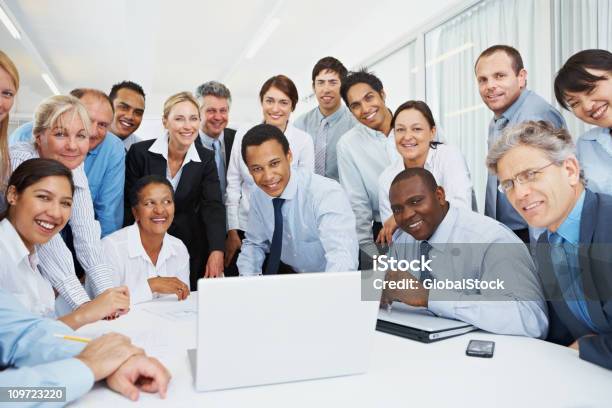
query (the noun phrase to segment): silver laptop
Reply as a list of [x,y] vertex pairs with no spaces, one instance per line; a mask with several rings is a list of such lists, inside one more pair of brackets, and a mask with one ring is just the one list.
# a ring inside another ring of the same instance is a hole
[[361,301],[361,272],[334,272],[301,274],[210,279],[199,279],[198,284],[198,326],[197,349],[189,351],[197,391],[207,391],[363,373],[367,370],[371,344],[378,313],[378,301]]

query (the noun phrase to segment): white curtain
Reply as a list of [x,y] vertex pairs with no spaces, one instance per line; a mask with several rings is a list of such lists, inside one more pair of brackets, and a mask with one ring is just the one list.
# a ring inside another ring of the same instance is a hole
[[[520,51],[528,74],[528,88],[549,88],[550,84],[542,83],[543,71],[550,70],[549,59],[542,58],[541,39],[550,37],[542,23],[548,20],[547,9],[541,0],[486,0],[478,3],[461,14],[425,34],[426,97],[438,124],[443,129],[445,141],[460,148],[466,158],[474,184],[479,210],[483,212],[487,170],[485,164],[487,149],[487,139],[488,125],[493,115],[483,103],[479,94],[474,72],[474,63],[479,54],[491,45],[500,44],[511,45]],[[542,97],[549,99],[550,92]]]

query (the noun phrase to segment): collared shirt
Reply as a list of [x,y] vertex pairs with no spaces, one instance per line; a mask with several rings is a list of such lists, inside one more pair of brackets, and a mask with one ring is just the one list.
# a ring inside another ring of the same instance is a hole
[[45,317],[55,317],[55,295],[50,283],[38,272],[38,259],[35,251],[30,254],[19,235],[7,218],[0,222],[0,252],[3,256],[0,265],[0,286],[17,298],[26,309],[35,314]]
[[[285,199],[282,209],[283,225],[281,260],[298,272],[349,271],[357,269],[358,247],[355,231],[355,221],[346,195],[338,183],[333,180],[315,174],[305,169],[292,169],[289,181],[280,197]],[[262,273],[262,266],[266,253],[269,252],[274,231],[274,209],[271,197],[257,187],[251,194],[251,210],[246,234],[237,263],[240,275],[256,275]]]
[[[69,221],[72,231],[76,256],[86,274],[88,281],[93,290],[95,297],[112,286],[112,269],[104,260],[100,241],[101,233],[100,226],[94,215],[94,210],[88,183],[83,164],[72,170],[75,187],[73,199],[72,212]],[[52,285],[67,302],[71,308],[75,308],[90,299],[76,276],[71,252],[67,247],[60,234],[55,234],[49,242],[37,248],[40,261],[39,269]],[[15,170],[24,160],[40,157],[33,143],[18,143],[10,147],[11,166]]]
[[172,185],[174,190],[176,191],[182,174],[182,171],[185,165],[192,161],[197,162],[201,162],[200,158],[194,143],[190,145],[179,169],[173,177],[172,177],[168,158],[169,138],[167,131],[165,134],[157,138],[148,150],[153,153],[159,154],[163,156],[167,164],[166,177]]
[[109,131],[102,142],[95,148],[88,153],[84,163],[85,172],[87,176],[88,183],[93,202],[95,215],[100,224],[102,237],[107,235],[121,228],[123,223],[123,213],[124,189],[119,187],[125,184],[125,151],[120,139]]
[[[425,161],[424,168],[432,173],[438,185],[444,188],[446,199],[454,206],[473,209],[473,188],[468,167],[464,158],[460,150],[451,145],[445,144],[438,144],[435,149],[430,147]],[[397,160],[386,168],[379,178],[379,209],[382,222],[384,222],[393,215],[391,210],[389,198],[389,193],[392,181],[399,173],[406,169],[403,160]]]
[[[55,334],[67,335],[75,333],[70,328],[60,321],[41,317],[26,311],[20,303],[9,293],[0,288],[0,387],[66,387],[66,401],[58,404],[46,403],[45,406],[62,406],[80,397],[89,391],[94,383],[94,374],[82,361],[73,357],[82,351],[86,344],[54,337]],[[18,407],[38,406],[41,402],[19,402]]]
[[392,162],[401,158],[393,145],[388,142],[388,138],[394,138],[393,129],[387,137],[384,133],[369,128],[361,124],[357,124],[341,138],[337,145],[338,165],[340,182],[347,194],[356,218],[357,225],[356,227],[360,248],[369,255],[378,254],[372,235],[372,221],[382,221],[379,212],[379,178],[384,169]]
[[605,194],[612,195],[612,131],[607,128],[595,127],[584,134],[578,139],[577,146],[577,155],[585,176],[589,190]]
[[124,139],[122,139],[123,144],[126,152],[130,150],[131,145],[139,142],[143,140],[145,140],[144,139],[135,133],[133,133]]
[[[95,148],[88,153],[85,159],[84,166],[94,207],[95,216],[100,223],[103,237],[122,227],[123,219],[123,189],[116,187],[124,184],[125,176],[125,151],[120,139],[108,131],[104,140]],[[33,122],[28,122],[13,131],[9,139],[9,145],[21,142],[32,142]]]
[[148,278],[161,277],[176,277],[189,286],[189,254],[183,242],[167,233],[164,236],[160,252],[156,264],[151,261],[142,244],[138,224],[134,223],[108,236],[102,240],[105,253],[114,268],[114,282],[116,286],[127,285],[130,292],[130,299],[132,304],[147,301],[154,297],[148,282]]
[[[524,89],[519,97],[500,117],[492,119],[489,126],[487,142],[489,150],[499,140],[504,129],[531,120],[535,121],[542,120],[550,122],[555,128],[566,128],[565,122],[562,116],[555,108],[534,92]],[[511,205],[506,196],[497,189],[498,181],[496,176],[489,174],[487,180],[485,206],[485,214],[500,221],[513,230],[528,228],[527,224]]]
[[[228,230],[236,229],[239,230],[245,230],[248,224],[249,204],[251,193],[256,186],[242,157],[241,150],[242,140],[247,131],[254,126],[249,126],[239,129],[236,133],[230,157],[227,173],[226,205]],[[307,169],[309,171],[314,172],[314,147],[312,139],[307,133],[297,128],[289,123],[284,133],[288,140],[293,159],[292,164],[293,168],[299,167]]]
[[581,217],[585,196],[585,192],[583,191],[571,212],[555,232],[548,231],[548,239],[551,244],[551,258],[554,272],[556,276],[563,294],[565,301],[569,308],[576,318],[588,326],[593,332],[598,332],[589,314],[582,283],[582,275],[579,263],[579,245]]
[[[459,281],[463,279],[477,279],[488,282],[500,279],[504,284],[504,289],[442,290],[434,288],[429,290],[428,309],[440,316],[464,321],[481,329],[501,334],[523,335],[543,338],[547,335],[548,323],[546,306],[533,261],[527,248],[512,231],[498,221],[464,208],[450,206],[448,213],[427,242],[433,247],[429,254],[431,261],[431,276],[437,280]],[[397,260],[408,260],[419,259],[419,249],[421,241],[417,241],[409,234],[399,228],[394,235],[389,255]]]
[[294,126],[308,133],[312,138],[314,143],[317,137],[323,121],[328,122],[325,163],[325,176],[339,181],[337,158],[337,144],[341,136],[347,132],[358,123],[354,116],[344,104],[341,104],[339,108],[333,113],[326,118],[321,112],[318,106],[310,111],[303,114],[294,122]]
[[206,134],[200,130],[199,132],[199,136],[203,146],[209,150],[214,151],[213,144],[214,140],[219,140],[221,146],[221,150],[224,168],[228,167],[226,162],[225,164],[226,152],[226,147],[225,140],[224,136],[225,130],[220,134],[218,138],[214,138]]

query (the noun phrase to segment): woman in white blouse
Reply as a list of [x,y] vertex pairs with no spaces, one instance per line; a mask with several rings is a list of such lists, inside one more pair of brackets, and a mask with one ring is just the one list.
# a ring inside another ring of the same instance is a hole
[[[11,175],[6,193],[7,209],[0,216],[0,251],[2,258],[0,265],[0,286],[11,293],[31,312],[48,317],[55,317],[55,294],[51,285],[46,277],[38,268],[38,260],[36,246],[45,244],[65,226],[71,214],[75,187],[70,169],[55,160],[37,158],[24,161]],[[129,296],[127,287],[110,288],[92,301],[83,304],[76,310],[58,319],[74,329],[109,316],[115,316],[119,313],[125,313],[129,308]]]
[[[296,106],[298,99],[297,89],[291,79],[283,75],[277,75],[268,79],[263,85],[259,94],[262,109],[263,123],[275,126],[281,130],[288,139],[293,158],[292,165],[305,168],[314,173],[314,147],[312,139],[308,134],[289,123],[289,119]],[[253,126],[249,126],[239,130],[236,134],[230,157],[227,174],[226,204],[228,227],[228,236],[226,241],[225,262],[226,267],[235,261],[247,224],[248,218],[250,193],[255,185],[241,154],[242,137]]]
[[379,207],[383,228],[376,239],[378,243],[391,243],[392,235],[397,227],[389,202],[389,190],[392,182],[396,175],[407,168],[416,167],[425,168],[433,174],[438,184],[444,188],[447,199],[451,205],[472,209],[474,205],[473,187],[467,165],[462,154],[456,147],[434,141],[436,133],[436,125],[431,111],[425,102],[412,100],[404,103],[398,107],[393,117],[392,123],[397,151],[400,153],[402,160],[395,161],[382,172],[379,178]]
[[135,223],[113,233],[102,240],[105,252],[115,271],[114,283],[118,285],[127,285],[130,291],[132,304],[151,300],[155,294],[176,294],[179,300],[185,300],[189,294],[189,283],[190,267],[189,254],[186,247],[181,240],[170,235],[167,231],[174,219],[175,208],[173,185],[165,178],[156,174],[143,177],[135,182],[128,197]]

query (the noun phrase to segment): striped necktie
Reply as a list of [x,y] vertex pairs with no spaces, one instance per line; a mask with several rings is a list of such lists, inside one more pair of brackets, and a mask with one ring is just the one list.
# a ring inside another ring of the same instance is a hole
[[329,122],[325,119],[323,119],[319,128],[319,130],[315,138],[315,173],[320,175],[325,176],[326,166],[326,158],[327,138],[329,126]]

